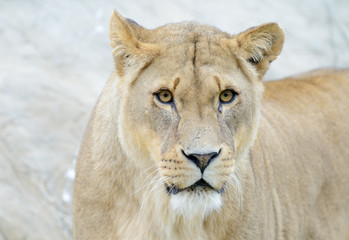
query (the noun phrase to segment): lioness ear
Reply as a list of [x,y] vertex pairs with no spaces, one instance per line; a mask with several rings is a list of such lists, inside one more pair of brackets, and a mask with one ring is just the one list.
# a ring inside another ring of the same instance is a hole
[[113,54],[116,67],[117,71],[120,76],[123,76],[125,72],[130,71],[131,67],[135,70],[140,68],[149,62],[154,57],[159,53],[160,48],[156,45],[144,42],[146,35],[150,31],[142,27],[132,20],[126,19],[118,13],[114,11],[110,21],[110,44],[113,48]]
[[234,45],[238,54],[247,61],[251,64],[255,66],[257,70],[259,78],[261,79],[269,68],[269,64],[279,55],[282,49],[284,41],[284,32],[278,24],[274,23],[270,23],[249,29],[241,33],[234,38]]

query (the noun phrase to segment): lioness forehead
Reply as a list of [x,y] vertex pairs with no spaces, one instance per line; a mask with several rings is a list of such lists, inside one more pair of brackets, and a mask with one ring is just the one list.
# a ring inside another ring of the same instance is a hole
[[180,44],[168,46],[165,51],[143,70],[139,79],[134,81],[141,82],[143,90],[151,86],[153,92],[164,87],[175,92],[177,97],[180,97],[182,101],[188,100],[192,101],[193,99],[205,101],[201,104],[212,102],[212,98],[216,96],[221,91],[227,88],[233,88],[239,91],[236,80],[239,78],[240,73],[237,69],[237,62],[235,58],[227,47],[223,46],[217,41],[201,36],[198,40],[192,39],[194,42],[183,42]]
[[[218,65],[222,67],[225,65],[229,65],[232,63],[226,61],[225,57],[233,57],[229,49],[225,43],[224,45],[224,40],[233,37],[228,34],[221,31],[213,27],[192,22],[186,22],[182,23],[178,23],[166,25],[157,29],[153,30],[152,39],[153,43],[162,44],[166,46],[166,51],[164,52],[164,56],[174,58],[182,64],[180,67],[186,64],[191,64],[197,69],[204,65]],[[220,60],[224,58],[224,61]]]
[[216,92],[222,90],[224,81],[227,75],[237,68],[237,60],[224,40],[232,37],[226,33],[222,32],[217,29],[212,27],[191,22],[184,23],[170,24],[151,31],[148,41],[153,44],[160,44],[164,47],[160,54],[146,67],[156,71],[156,77],[151,79],[153,82],[159,80],[162,82],[173,82],[177,81],[176,86],[187,88],[190,87],[192,90],[187,93],[196,94],[194,90],[211,89]]
[[230,35],[217,29],[213,27],[201,24],[194,22],[184,22],[180,23],[176,23],[165,25],[156,29],[152,30],[152,34],[148,35],[148,39],[147,40],[151,43],[164,43],[170,45],[174,45],[191,42],[191,43],[205,39],[207,41],[212,41],[223,38],[227,38],[231,37]]

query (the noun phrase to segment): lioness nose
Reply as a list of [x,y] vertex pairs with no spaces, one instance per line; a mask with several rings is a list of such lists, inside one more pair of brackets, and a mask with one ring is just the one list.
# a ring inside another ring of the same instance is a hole
[[220,151],[218,152],[213,152],[206,154],[191,154],[187,155],[184,151],[182,151],[186,158],[195,163],[197,167],[201,170],[201,173],[203,173],[205,169],[220,153]]

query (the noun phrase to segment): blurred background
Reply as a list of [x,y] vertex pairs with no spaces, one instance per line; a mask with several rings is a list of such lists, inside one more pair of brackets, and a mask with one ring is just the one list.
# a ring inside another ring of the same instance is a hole
[[266,77],[268,79],[275,79],[320,67],[349,67],[349,1],[345,0],[251,0],[247,1],[229,0],[89,0],[0,0],[0,240],[59,240],[72,239],[72,189],[74,177],[74,160],[91,112],[101,90],[113,70],[113,61],[108,36],[109,19],[114,8],[118,10],[121,14],[136,21],[147,28],[154,28],[170,22],[193,20],[215,26],[230,33],[238,33],[250,27],[271,21],[281,23],[286,33],[286,40],[282,54],[272,65]]

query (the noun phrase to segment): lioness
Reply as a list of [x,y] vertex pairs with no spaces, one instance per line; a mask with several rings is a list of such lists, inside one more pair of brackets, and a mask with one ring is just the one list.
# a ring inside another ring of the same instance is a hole
[[77,162],[74,198],[74,240],[155,239],[264,239],[301,239],[334,240],[349,239],[349,70],[320,70],[274,82],[261,83],[262,78],[271,63],[280,53],[284,40],[284,33],[278,24],[272,23],[262,25],[233,36],[215,28],[191,22],[166,25],[153,30],[148,30],[114,12],[110,24],[110,36],[116,70],[101,94],[85,134]]

